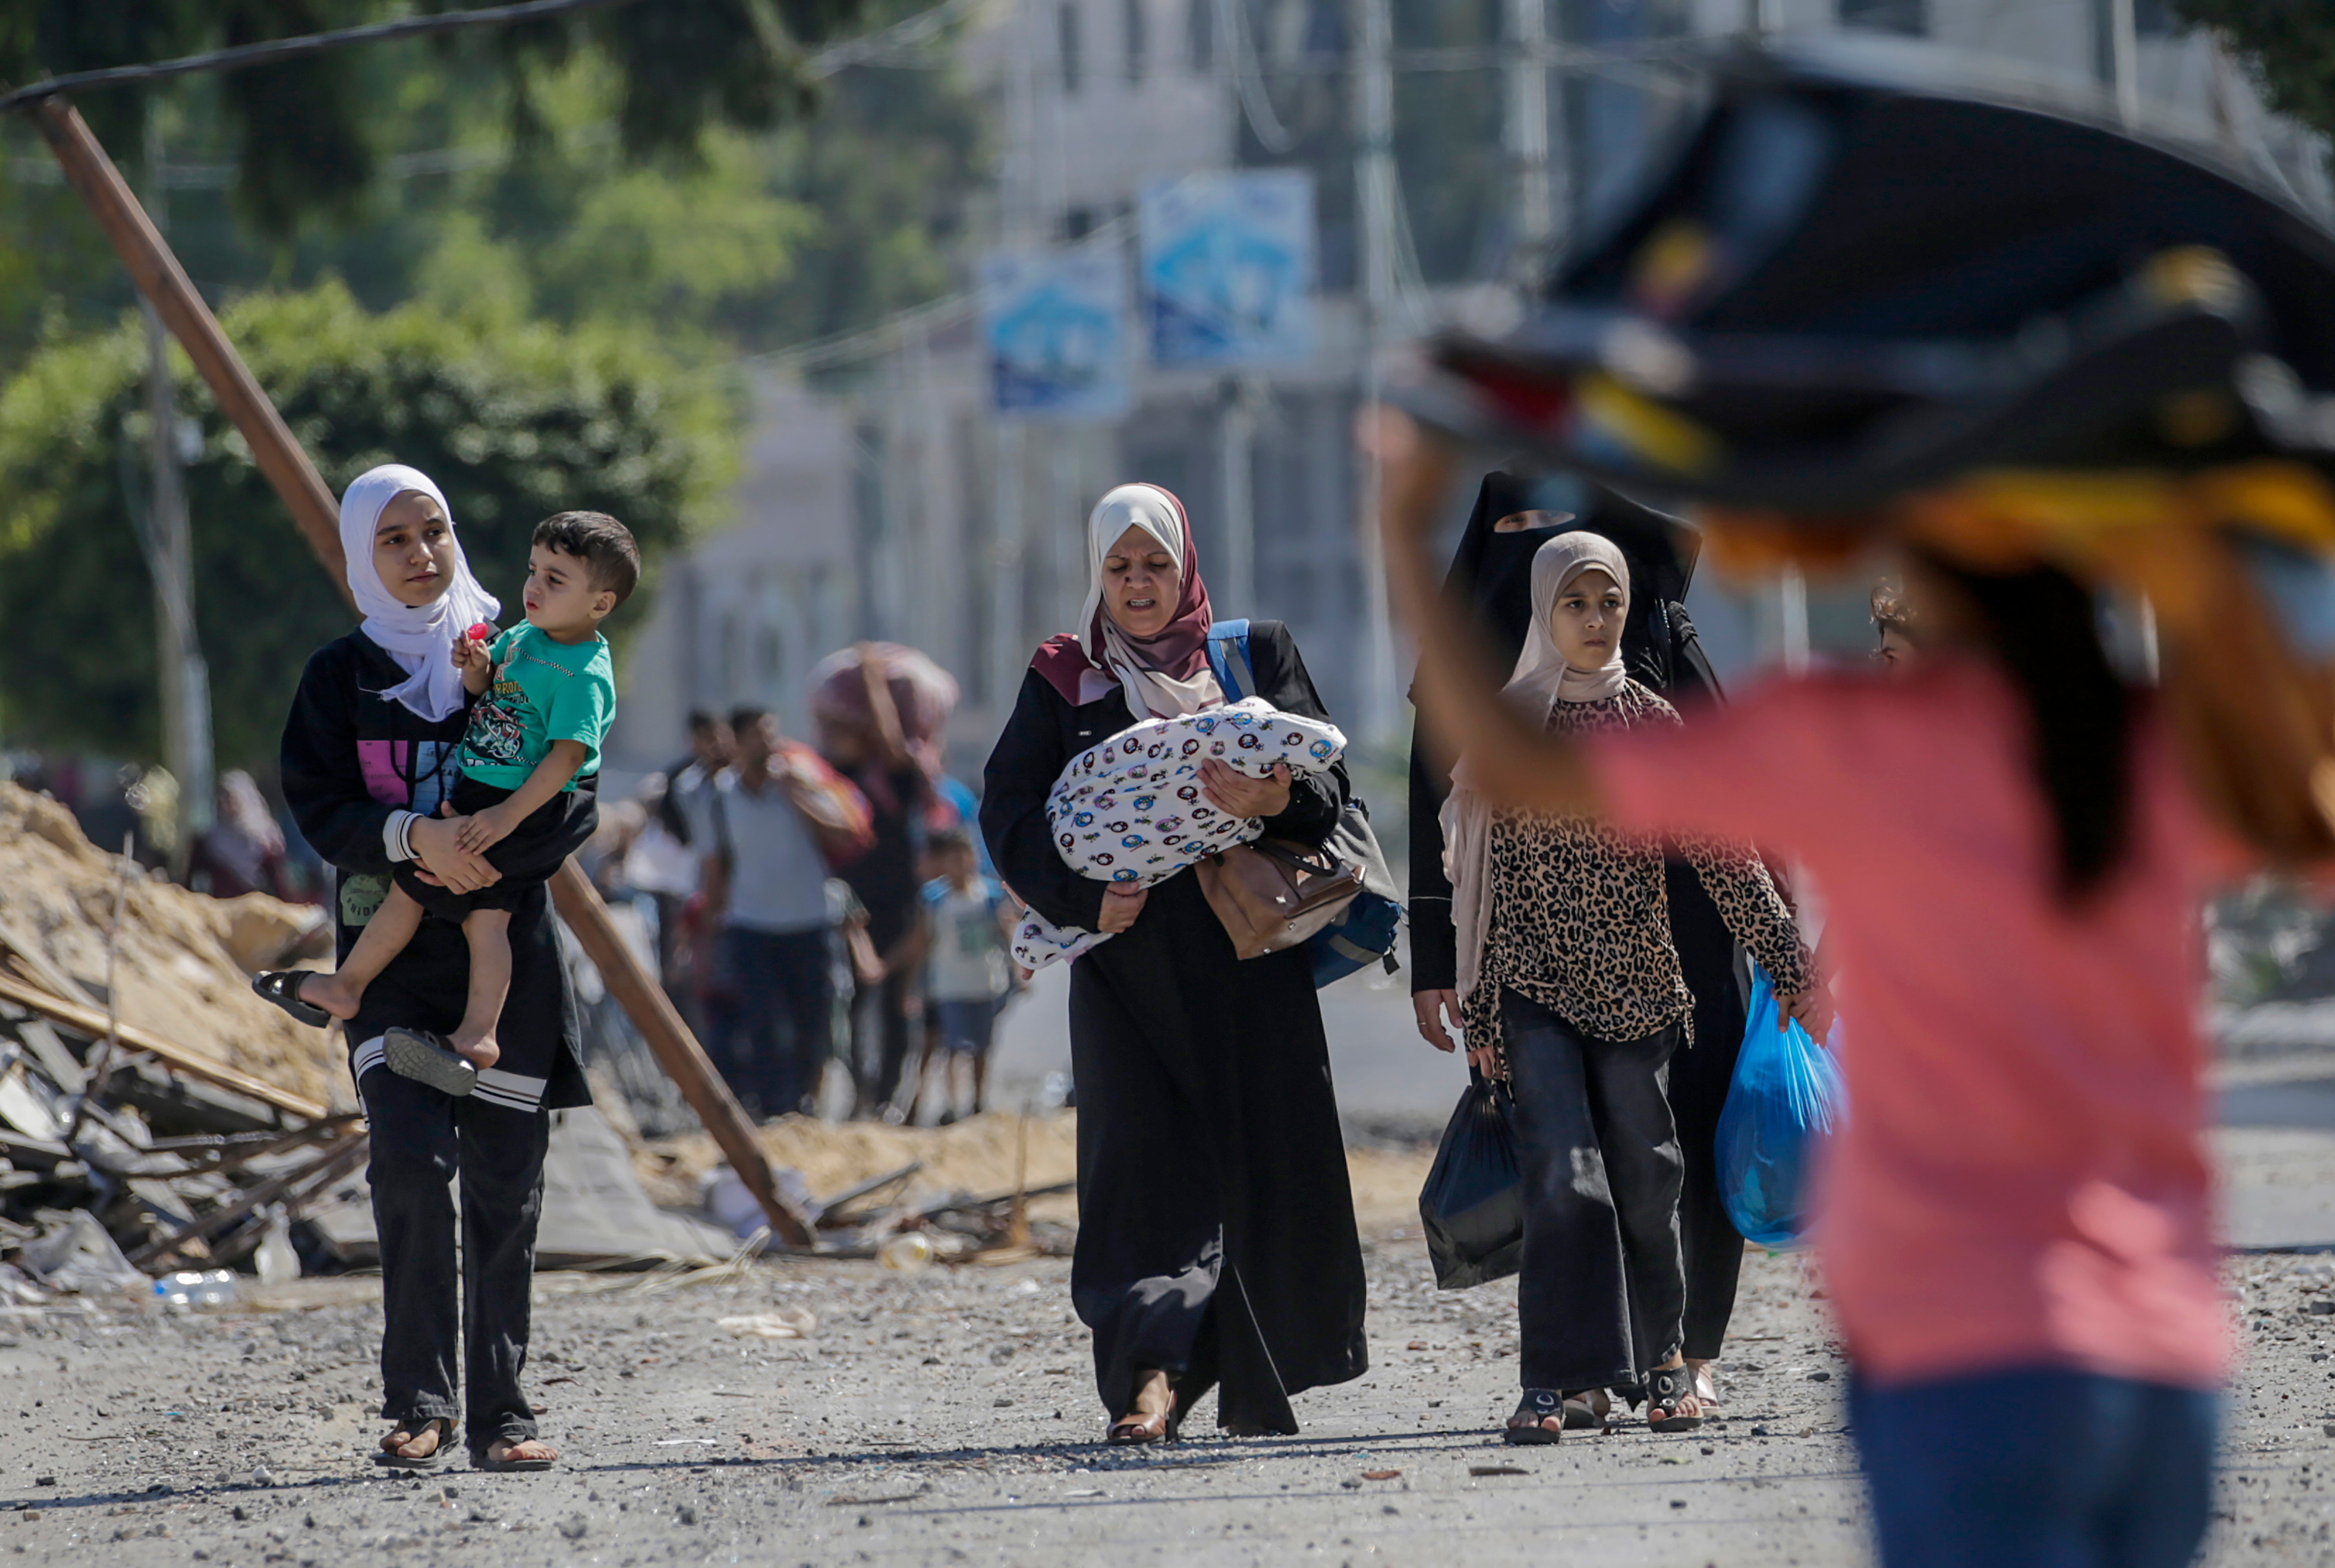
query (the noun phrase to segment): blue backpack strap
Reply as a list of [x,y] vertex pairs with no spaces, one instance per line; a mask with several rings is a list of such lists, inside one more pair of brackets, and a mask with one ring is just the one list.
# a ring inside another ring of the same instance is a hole
[[1255,695],[1256,688],[1250,655],[1250,622],[1245,618],[1218,621],[1211,624],[1207,635],[1207,656],[1211,670],[1230,702]]

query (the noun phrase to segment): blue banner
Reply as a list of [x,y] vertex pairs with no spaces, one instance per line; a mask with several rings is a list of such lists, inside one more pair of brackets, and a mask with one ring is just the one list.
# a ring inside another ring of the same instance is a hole
[[1130,407],[1128,287],[1122,256],[1114,248],[1090,252],[995,253],[983,260],[979,275],[983,340],[990,360],[993,404],[1001,415],[1052,420],[1109,420],[1122,417]]
[[1315,279],[1314,199],[1312,175],[1303,169],[1264,169],[1195,175],[1147,187],[1140,206],[1141,276],[1150,356],[1160,366],[1240,367],[1301,363],[1312,355],[1314,340],[1312,298]]

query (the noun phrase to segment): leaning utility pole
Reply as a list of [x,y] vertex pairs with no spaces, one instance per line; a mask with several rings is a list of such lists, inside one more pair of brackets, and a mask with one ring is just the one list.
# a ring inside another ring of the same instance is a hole
[[1516,214],[1513,279],[1527,289],[1538,282],[1554,247],[1555,228],[1551,194],[1546,0],[1510,0],[1510,41],[1505,141],[1515,182]]
[[[141,295],[140,308],[147,359],[145,392],[150,478],[141,515],[134,517],[150,576],[156,611],[156,651],[165,765],[177,781],[176,838],[168,857],[172,876],[183,880],[197,837],[210,826],[213,806],[213,748],[208,680],[195,617],[194,568],[180,446],[181,422],[173,391],[165,328],[151,301]],[[143,158],[149,185],[148,209],[159,236],[166,229],[168,209],[161,172],[163,155],[158,106],[150,100],[145,125]]]
[[[33,104],[34,118],[71,184],[90,208],[145,297],[188,353],[228,417],[244,436],[256,462],[299,524],[320,562],[344,594],[347,595],[335,498],[227,337],[119,171],[76,111],[62,94],[50,94]],[[663,991],[621,936],[596,890],[572,860],[564,863],[548,884],[556,906],[644,1039],[759,1204],[778,1240],[790,1246],[812,1245],[811,1228],[775,1187],[772,1174],[742,1109]]]

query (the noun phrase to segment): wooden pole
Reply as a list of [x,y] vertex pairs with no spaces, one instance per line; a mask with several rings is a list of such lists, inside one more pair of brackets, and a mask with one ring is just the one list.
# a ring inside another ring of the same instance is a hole
[[680,1090],[770,1220],[773,1234],[789,1246],[812,1246],[811,1226],[776,1189],[766,1157],[755,1142],[746,1115],[662,987],[647,972],[617,931],[597,890],[571,858],[554,874],[549,884],[554,904],[665,1072]]
[[[56,96],[43,101],[35,116],[69,182],[82,196],[140,288],[190,356],[334,582],[347,596],[336,501],[86,124],[67,101]],[[664,994],[618,934],[604,902],[571,860],[550,881],[553,900],[614,994],[762,1208],[775,1236],[790,1247],[814,1244],[809,1226],[779,1194],[746,1115]]]
[[336,499],[236,351],[112,161],[69,101],[54,96],[41,102],[34,116],[73,188],[81,195],[140,289],[189,354],[227,417],[245,437],[258,467],[285,504],[343,597],[352,603],[345,581]]

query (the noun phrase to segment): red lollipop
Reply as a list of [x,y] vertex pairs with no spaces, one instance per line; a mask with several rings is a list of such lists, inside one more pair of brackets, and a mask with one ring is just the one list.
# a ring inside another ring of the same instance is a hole
[[495,634],[496,628],[489,623],[481,622],[473,624],[467,629],[466,636],[470,641],[483,642],[491,638]]

